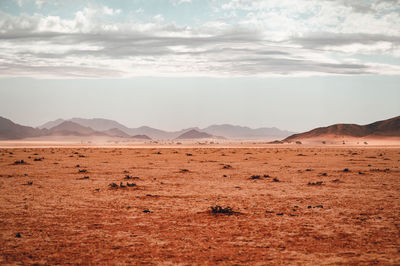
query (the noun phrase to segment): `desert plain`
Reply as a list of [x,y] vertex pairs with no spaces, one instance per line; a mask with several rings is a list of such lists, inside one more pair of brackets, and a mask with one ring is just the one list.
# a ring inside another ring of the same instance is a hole
[[[266,265],[286,264],[311,265],[329,264],[394,265],[400,263],[400,146],[339,146],[310,146],[293,144],[226,147],[191,146],[101,147],[0,147],[0,264],[154,264],[207,265],[211,264]],[[228,213],[213,213],[211,207],[220,206]]]

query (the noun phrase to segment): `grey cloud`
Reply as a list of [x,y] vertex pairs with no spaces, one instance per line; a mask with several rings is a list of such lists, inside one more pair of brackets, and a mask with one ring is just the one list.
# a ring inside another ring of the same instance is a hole
[[[0,51],[0,76],[8,76],[103,77],[114,77],[134,75],[137,69],[148,68],[149,73],[160,74],[169,74],[173,72],[178,75],[188,70],[201,75],[264,75],[275,74],[286,75],[306,73],[327,74],[359,74],[374,73],[373,69],[364,64],[330,63],[312,58],[307,58],[307,53],[315,53],[314,49],[319,49],[329,45],[337,46],[359,42],[368,44],[383,40],[398,44],[400,38],[381,35],[353,34],[332,34],[326,33],[312,34],[301,37],[294,37],[284,42],[278,42],[266,41],[261,32],[239,27],[232,27],[224,30],[196,29],[189,30],[184,27],[178,27],[170,24],[158,27],[156,31],[139,31],[131,28],[123,27],[115,31],[106,31],[98,27],[87,33],[79,32],[64,33],[60,32],[44,32],[36,30],[38,23],[38,17],[25,17],[26,23],[17,23],[11,18],[6,19],[6,23],[0,24],[0,42],[16,45],[28,44],[23,50]],[[69,46],[66,50],[46,51],[37,48],[44,42],[54,47],[60,45]],[[114,69],[103,60],[122,60],[127,70],[117,65]],[[285,47],[287,43],[303,45],[300,54],[297,49]],[[99,47],[97,49],[86,49],[85,46]],[[74,60],[85,63],[74,63]]]
[[391,36],[379,34],[361,34],[339,33],[335,33],[322,32],[318,33],[314,33],[305,35],[301,37],[292,37],[289,42],[300,44],[306,48],[322,48],[328,46],[340,46],[352,44],[357,43],[370,45],[379,42],[388,42],[396,45],[400,45],[400,36]]
[[363,0],[324,0],[322,1],[333,2],[338,3],[338,4],[349,7],[353,9],[353,11],[360,13],[375,13],[377,12],[376,7],[376,5],[383,4],[388,4],[390,7],[391,12],[395,10],[399,11],[400,9],[400,0],[374,0],[370,2]]
[[105,77],[116,77],[123,76],[124,72],[113,69],[78,66],[39,66],[22,64],[14,63],[0,63],[0,76],[6,77],[9,76],[26,76],[47,77],[58,77],[81,78],[96,78],[104,76]]

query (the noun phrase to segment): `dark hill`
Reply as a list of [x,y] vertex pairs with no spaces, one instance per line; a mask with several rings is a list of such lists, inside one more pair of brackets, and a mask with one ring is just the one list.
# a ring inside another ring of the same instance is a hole
[[196,139],[209,138],[213,138],[215,137],[209,134],[204,132],[200,132],[196,130],[192,129],[182,134],[175,139]]
[[24,126],[17,124],[8,119],[1,117],[0,118],[0,139],[21,139],[29,137],[35,137],[43,135],[46,131],[45,130],[37,129],[32,127]]
[[85,127],[73,122],[69,121],[65,121],[60,124],[48,130],[48,135],[72,136],[81,136],[98,135],[102,135],[107,136],[107,134],[95,131],[89,127]]
[[362,137],[370,137],[385,136],[400,137],[400,116],[398,116],[393,118],[365,125],[349,124],[335,124],[327,127],[323,127],[317,128],[307,132],[292,135],[283,140],[288,142],[303,139],[330,136],[339,136]]

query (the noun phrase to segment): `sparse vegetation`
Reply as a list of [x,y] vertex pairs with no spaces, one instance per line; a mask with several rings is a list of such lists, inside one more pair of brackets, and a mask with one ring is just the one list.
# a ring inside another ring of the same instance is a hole
[[125,175],[124,179],[131,180],[131,179],[136,180],[141,179],[139,177],[135,176]]
[[24,160],[18,160],[13,163],[14,165],[27,164]]
[[[327,254],[327,260],[343,264],[354,262],[385,264],[397,251],[385,249],[396,244],[398,230],[393,224],[397,222],[396,210],[400,151],[397,147],[370,146],[354,146],[354,141],[342,147],[340,139],[335,145],[309,144],[300,145],[268,146],[258,142],[255,149],[250,142],[230,148],[225,140],[220,147],[189,147],[159,147],[171,143],[163,141],[157,146],[113,148],[88,148],[32,149],[23,154],[23,148],[0,149],[0,192],[2,196],[4,249],[8,255],[6,263],[24,263],[63,264],[63,250],[70,254],[67,262],[78,265],[82,258],[75,249],[98,251],[85,258],[114,263],[110,258],[132,264],[146,264],[162,261],[174,263],[190,264],[193,256],[199,264],[297,264],[305,264],[318,257],[317,264],[326,258],[318,255]],[[278,252],[298,252],[284,261]],[[74,151],[85,154],[87,158],[69,157]],[[13,161],[24,159],[27,165],[12,165]],[[135,257],[125,249],[131,246],[135,251]],[[34,243],[34,249],[25,248],[26,243]],[[44,157],[43,162],[33,162],[36,157]],[[342,255],[349,248],[354,254]],[[89,241],[82,241],[82,236],[89,236]],[[8,151],[14,151],[14,157],[9,157]],[[218,249],[230,247],[220,254]],[[298,235],[301,242],[292,241]],[[162,150],[163,157],[154,153]],[[22,238],[15,238],[18,231]],[[223,151],[228,157],[220,157]],[[31,155],[38,150],[39,156]],[[297,157],[299,153],[308,157]],[[186,157],[188,152],[194,157]],[[80,169],[88,172],[78,173]],[[248,155],[248,161],[242,160]],[[211,256],[202,256],[210,252]]]
[[222,207],[218,205],[214,206],[209,207],[211,208],[211,212],[214,214],[222,214],[231,215],[235,213],[232,208],[228,206],[226,207]]

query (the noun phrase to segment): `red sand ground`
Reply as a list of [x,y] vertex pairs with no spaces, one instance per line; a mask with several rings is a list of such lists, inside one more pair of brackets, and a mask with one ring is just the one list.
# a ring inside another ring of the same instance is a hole
[[[400,264],[400,147],[313,147],[287,146],[266,148],[16,148],[0,148],[0,264],[78,264],[303,264]],[[209,207],[216,205],[231,206],[236,213],[232,215],[212,214]],[[111,182],[136,183],[137,187],[111,189]],[[136,180],[124,180],[126,174],[140,178]],[[18,160],[24,160],[27,164],[12,164]],[[248,179],[253,175],[261,175],[260,179]],[[307,185],[320,181],[323,185]],[[87,175],[90,179],[80,179]],[[78,173],[84,169],[87,173]]]

